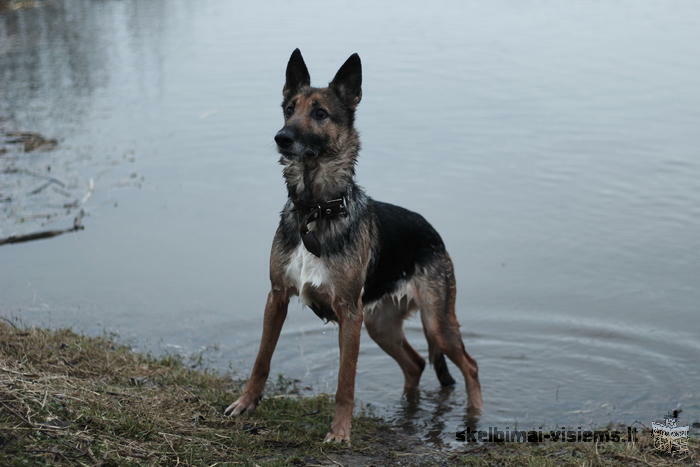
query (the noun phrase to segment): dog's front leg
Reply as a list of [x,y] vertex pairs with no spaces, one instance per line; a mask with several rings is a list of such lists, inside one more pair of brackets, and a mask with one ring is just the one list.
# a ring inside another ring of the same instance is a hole
[[354,404],[354,396],[356,369],[359,351],[361,330],[363,318],[362,310],[358,302],[352,305],[340,302],[333,307],[339,323],[340,364],[335,402],[335,412],[330,431],[325,438],[325,442],[350,442],[351,427]]
[[269,292],[265,308],[262,337],[258,353],[249,379],[244,388],[242,395],[224,410],[226,415],[235,416],[247,411],[253,411],[260,400],[270,369],[270,362],[273,354],[284,322],[286,318],[289,299],[288,293],[274,289]]

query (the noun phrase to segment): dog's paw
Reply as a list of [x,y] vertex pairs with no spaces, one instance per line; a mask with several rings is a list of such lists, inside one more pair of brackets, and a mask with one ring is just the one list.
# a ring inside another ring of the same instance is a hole
[[254,411],[258,404],[260,397],[254,397],[244,393],[244,394],[226,408],[224,412],[225,416],[237,416],[241,414]]
[[350,445],[350,431],[340,431],[336,432],[332,431],[325,436],[324,443],[346,443]]

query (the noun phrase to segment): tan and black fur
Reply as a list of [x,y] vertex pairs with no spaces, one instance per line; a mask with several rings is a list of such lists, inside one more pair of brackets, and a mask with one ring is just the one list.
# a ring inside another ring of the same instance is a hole
[[[359,138],[354,126],[355,111],[361,99],[361,63],[358,54],[351,55],[326,88],[311,88],[309,74],[300,52],[297,48],[288,61],[282,104],[286,125],[275,135],[289,197],[281,214],[280,223],[273,241],[270,262],[271,289],[266,303],[261,344],[251,375],[240,397],[226,409],[226,414],[237,415],[254,409],[259,401],[270,370],[270,361],[284,322],[290,297],[296,295],[323,319],[337,321],[339,328],[340,360],[335,415],[325,441],[349,441],[354,400],[355,378],[362,322],[378,345],[398,362],[404,374],[406,391],[416,390],[426,362],[409,344],[403,332],[402,322],[412,311],[419,310],[429,350],[429,358],[443,386],[455,384],[446,365],[445,355],[460,369],[466,383],[470,410],[477,411],[483,407],[477,364],[464,348],[455,311],[456,284],[451,260],[439,235],[422,216],[403,208],[371,199],[356,185],[354,168],[360,147]],[[342,212],[324,212],[324,202],[341,199],[343,206]]]

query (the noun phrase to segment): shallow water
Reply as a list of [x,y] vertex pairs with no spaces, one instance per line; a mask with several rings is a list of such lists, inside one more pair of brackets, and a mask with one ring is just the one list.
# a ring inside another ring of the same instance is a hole
[[[301,47],[315,84],[324,85],[349,54],[358,50],[363,60],[364,90],[357,121],[363,143],[357,178],[373,197],[418,210],[441,232],[456,265],[459,315],[466,345],[479,364],[486,405],[481,427],[597,426],[612,422],[648,424],[681,406],[681,423],[700,422],[700,86],[700,6],[694,2],[454,2],[436,10],[418,2],[386,5],[313,2],[302,8],[283,2],[256,2],[111,1],[54,1],[40,8],[0,13],[0,129],[37,131],[60,140],[55,151],[0,155],[0,170],[10,165],[64,179],[66,188],[28,195],[41,183],[30,176],[0,174],[0,188],[14,200],[0,204],[0,237],[70,223],[75,212],[62,207],[65,200],[82,199],[93,181],[94,189],[84,205],[86,230],[45,241],[0,247],[0,313],[33,324],[71,327],[91,333],[114,332],[141,349],[203,354],[208,365],[247,375],[257,347],[266,292],[269,247],[285,195],[272,137],[281,124],[280,100],[284,66],[293,47]],[[433,443],[449,442],[464,421],[464,387],[441,393],[432,369],[423,376],[421,400],[412,405],[401,398],[402,375],[396,364],[364,334],[359,365],[358,400]],[[323,392],[334,392],[338,362],[336,331],[294,300],[272,369]],[[428,354],[418,319],[406,322],[407,336],[421,354]]]

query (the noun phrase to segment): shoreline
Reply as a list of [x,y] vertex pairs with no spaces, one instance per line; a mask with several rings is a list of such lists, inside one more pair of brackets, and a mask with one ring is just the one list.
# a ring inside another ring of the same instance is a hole
[[691,465],[700,458],[700,442],[691,438],[691,452],[684,459],[654,451],[649,433],[640,432],[637,443],[491,443],[468,445],[459,450],[440,450],[404,433],[380,418],[364,412],[354,417],[352,446],[321,444],[331,419],[333,402],[329,395],[300,396],[291,382],[281,377],[270,385],[259,407],[252,415],[235,418],[224,417],[223,410],[242,388],[242,382],[212,371],[191,369],[180,358],[171,356],[159,357],[138,353],[105,337],[85,337],[68,330],[22,328],[0,321],[0,462],[4,465],[46,464],[75,465],[133,464],[144,465],[235,465],[519,465],[526,463],[541,465],[607,465],[623,463],[642,465]]

